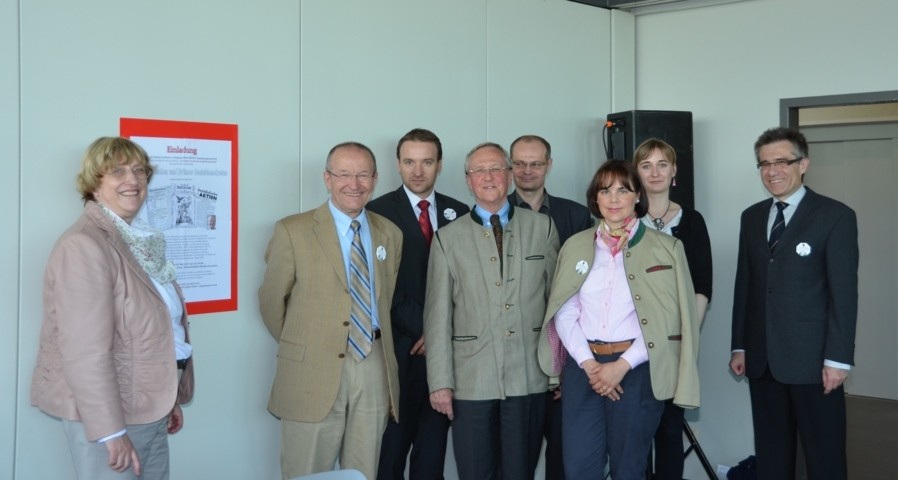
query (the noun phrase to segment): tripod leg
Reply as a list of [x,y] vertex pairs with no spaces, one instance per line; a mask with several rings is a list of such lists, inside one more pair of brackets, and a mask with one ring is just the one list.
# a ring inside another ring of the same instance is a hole
[[699,443],[687,421],[684,418],[683,423],[683,431],[690,443],[690,447],[688,447],[684,454],[684,457],[689,455],[694,450],[698,456],[699,460],[708,476],[709,480],[714,480],[718,479],[714,470],[703,451]]

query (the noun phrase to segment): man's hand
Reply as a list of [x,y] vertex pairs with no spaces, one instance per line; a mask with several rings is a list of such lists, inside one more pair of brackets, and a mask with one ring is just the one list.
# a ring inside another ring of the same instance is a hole
[[424,336],[422,336],[413,346],[409,353],[412,355],[425,355],[425,343]]
[[824,366],[822,370],[822,375],[824,390],[824,394],[828,394],[843,384],[848,375],[849,371],[847,370],[828,366]]
[[743,376],[745,373],[745,352],[733,352],[729,364],[730,369],[735,375],[739,376]]
[[554,401],[558,401],[561,399],[562,393],[561,387],[559,387],[554,390],[551,391],[552,395],[552,400]]
[[432,392],[430,395],[430,400],[432,408],[438,412],[447,415],[448,419],[453,421],[454,417],[452,405],[453,393],[452,389],[446,388]]
[[141,470],[140,461],[137,453],[127,434],[111,439],[105,442],[108,453],[108,464],[110,468],[117,472],[125,472],[129,467],[133,468],[134,474],[140,476]]
[[174,434],[181,430],[184,424],[183,413],[179,405],[175,405],[173,409],[170,413],[168,419],[168,434]]

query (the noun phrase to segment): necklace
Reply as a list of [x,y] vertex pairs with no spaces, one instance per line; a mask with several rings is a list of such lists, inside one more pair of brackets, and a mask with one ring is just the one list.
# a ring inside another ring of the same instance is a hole
[[651,215],[651,213],[647,211],[648,214],[651,219],[653,226],[658,230],[662,230],[666,224],[663,219],[667,214],[671,207],[672,202],[669,199],[667,208],[663,214],[657,218]]

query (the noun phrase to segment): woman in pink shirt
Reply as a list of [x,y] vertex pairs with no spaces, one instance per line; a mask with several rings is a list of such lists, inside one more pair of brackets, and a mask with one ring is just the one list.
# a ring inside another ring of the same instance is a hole
[[587,206],[600,221],[597,229],[584,231],[570,238],[561,250],[546,317],[546,343],[554,353],[562,353],[557,341],[563,345],[568,360],[560,363],[558,354],[550,361],[541,353],[541,364],[549,375],[563,374],[562,400],[564,467],[571,479],[603,478],[609,462],[614,480],[644,479],[648,450],[667,398],[686,408],[698,407],[697,345],[698,319],[695,310],[695,296],[682,244],[675,238],[647,228],[638,218],[645,214],[647,202],[638,176],[629,162],[608,161],[596,173],[587,192]]

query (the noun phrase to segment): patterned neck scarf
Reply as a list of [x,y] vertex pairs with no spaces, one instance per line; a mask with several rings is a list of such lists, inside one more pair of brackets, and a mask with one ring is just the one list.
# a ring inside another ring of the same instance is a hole
[[636,217],[628,217],[625,221],[622,227],[613,229],[602,219],[598,230],[602,240],[611,250],[612,256],[616,256],[626,245],[629,240],[630,234],[637,224],[638,220]]
[[165,285],[175,280],[176,276],[175,266],[171,262],[166,260],[165,253],[165,240],[162,232],[153,230],[150,226],[137,219],[133,220],[134,226],[130,225],[124,221],[116,214],[100,203],[101,210],[110,218],[132,253],[146,273],[161,284]]

